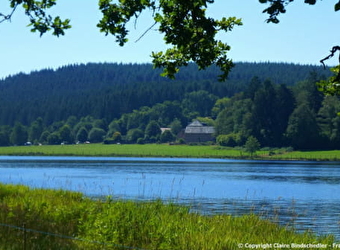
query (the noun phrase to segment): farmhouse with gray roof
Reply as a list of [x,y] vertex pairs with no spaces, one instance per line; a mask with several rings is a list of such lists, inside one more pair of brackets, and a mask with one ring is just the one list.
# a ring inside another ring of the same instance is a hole
[[210,126],[205,126],[200,122],[197,120],[195,120],[186,127],[184,133],[184,140],[188,143],[199,142],[203,142],[212,141],[214,140],[213,136],[212,136],[215,131],[214,132],[214,127]]

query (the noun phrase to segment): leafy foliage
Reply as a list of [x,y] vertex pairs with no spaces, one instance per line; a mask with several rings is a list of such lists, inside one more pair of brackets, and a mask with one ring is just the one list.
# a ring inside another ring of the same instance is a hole
[[93,142],[102,142],[106,134],[105,130],[103,129],[94,127],[94,128],[91,129],[88,135],[88,139]]
[[250,136],[247,140],[245,144],[245,151],[249,153],[251,157],[255,154],[254,153],[259,150],[261,145],[260,145],[259,141],[255,138],[256,137]]
[[331,71],[335,74],[326,80],[323,80],[317,83],[318,89],[324,93],[330,95],[340,95],[340,81],[339,77],[340,73],[340,65],[337,66],[332,68]]
[[215,40],[215,36],[221,31],[231,31],[235,25],[242,25],[241,20],[234,17],[224,18],[217,20],[206,16],[206,9],[208,4],[215,2],[212,0],[188,1],[184,0],[175,0],[153,1],[149,0],[141,1],[121,1],[117,4],[109,0],[100,0],[99,6],[103,16],[98,25],[101,31],[107,35],[109,33],[116,36],[116,41],[122,46],[129,40],[127,39],[128,31],[126,25],[133,17],[138,18],[141,12],[147,9],[152,11],[155,24],[159,24],[159,31],[164,34],[164,39],[166,43],[173,46],[164,52],[152,52],[154,66],[157,68],[164,68],[163,75],[173,79],[175,75],[179,70],[179,67],[188,65],[188,62],[192,61],[196,63],[200,69],[204,69],[209,66],[215,64],[219,67],[223,73],[219,76],[221,80],[225,80],[233,64],[227,57],[227,52],[231,49],[228,45],[219,40]]
[[[268,14],[270,16],[269,17],[266,22],[279,23],[279,19],[278,18],[279,14],[283,14],[286,13],[286,6],[290,3],[295,1],[293,0],[259,0],[259,2],[265,4],[269,3],[269,7],[264,10],[263,12]],[[314,5],[316,4],[317,0],[305,0],[304,2],[307,4]],[[336,11],[340,10],[340,1],[338,1],[334,6],[334,10]]]
[[10,136],[10,140],[12,144],[17,145],[23,145],[27,140],[27,131],[26,129],[21,123],[17,122],[14,127],[12,132]]
[[40,1],[26,0],[10,0],[10,7],[14,10],[10,15],[5,15],[0,12],[0,17],[4,18],[1,22],[5,20],[10,20],[14,12],[18,6],[22,6],[24,10],[26,15],[30,18],[30,23],[28,26],[32,27],[31,30],[33,32],[39,32],[41,37],[45,33],[52,30],[52,34],[56,36],[64,35],[66,30],[71,28],[70,21],[69,19],[62,20],[59,16],[53,17],[47,14],[47,10],[55,5],[56,5],[56,0],[44,0]]
[[320,142],[319,137],[319,128],[316,119],[315,115],[305,103],[296,108],[290,117],[289,123],[287,129],[287,136],[290,140],[292,144],[289,144],[295,148],[304,149],[314,149],[318,147]]
[[238,135],[236,134],[230,133],[232,134],[224,135],[219,135],[216,139],[217,143],[222,146],[233,147],[237,146],[238,144]]
[[[116,3],[111,0],[99,0],[99,8],[103,16],[97,25],[101,32],[114,35],[118,44],[122,47],[128,40],[128,35],[129,31],[126,27],[129,22],[133,19],[137,20],[141,13],[147,11],[151,13],[155,22],[144,34],[157,24],[158,29],[164,36],[165,43],[172,47],[168,48],[165,52],[152,52],[152,55],[154,67],[163,69],[162,75],[174,79],[176,74],[182,66],[186,66],[191,62],[197,63],[199,69],[205,69],[210,66],[214,65],[220,68],[222,74],[219,75],[219,80],[223,81],[227,79],[230,70],[233,66],[232,60],[227,57],[230,46],[215,37],[221,32],[229,32],[237,25],[242,25],[242,20],[235,17],[224,17],[219,20],[207,16],[206,11],[209,4],[213,4],[215,0],[196,0],[192,1],[182,0],[140,0],[136,1],[128,0],[121,0]],[[62,20],[59,16],[53,17],[47,13],[47,10],[56,5],[57,0],[44,0],[40,1],[28,0],[8,0],[13,11],[7,15],[0,12],[0,23],[10,19],[18,6],[22,6],[30,20],[31,32],[40,32],[40,36],[51,30],[53,35],[57,36],[64,35],[66,30],[71,28],[69,19]],[[269,3],[269,7],[262,11],[270,15],[266,22],[279,23],[278,15],[286,12],[286,6],[295,0],[259,0],[260,3]],[[317,0],[305,0],[306,4],[316,5]],[[340,10],[340,0],[334,6],[335,11]]]
[[170,142],[175,141],[176,137],[170,130],[167,130],[163,132],[160,137],[160,141],[164,143],[166,142]]

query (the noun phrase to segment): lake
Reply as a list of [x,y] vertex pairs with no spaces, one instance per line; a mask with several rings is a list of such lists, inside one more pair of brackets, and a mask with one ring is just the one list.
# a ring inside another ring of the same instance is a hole
[[299,230],[312,230],[321,235],[333,233],[340,240],[340,172],[339,163],[333,162],[322,163],[318,162],[249,161],[243,160],[201,159],[158,158],[125,158],[103,157],[52,157],[18,156],[0,156],[0,182],[4,183],[21,184],[39,188],[59,188],[81,192],[92,197],[110,196],[121,199],[146,200],[159,199],[189,205],[192,211],[207,214],[215,214],[224,213],[238,215],[253,212],[282,224],[292,226]]

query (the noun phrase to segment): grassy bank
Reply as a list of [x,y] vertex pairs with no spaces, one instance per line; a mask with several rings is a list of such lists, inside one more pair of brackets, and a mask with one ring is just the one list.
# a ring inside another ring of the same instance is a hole
[[[206,216],[190,213],[188,208],[171,204],[164,204],[160,201],[146,202],[115,201],[108,199],[104,201],[95,201],[87,198],[78,193],[59,190],[30,189],[24,186],[0,185],[0,249],[139,249],[181,249],[185,250],[214,249],[249,249],[250,244],[273,244],[278,243],[288,245],[294,243],[299,244],[326,244],[327,248],[312,248],[316,249],[332,249],[333,240],[332,236],[320,238],[308,233],[299,234],[253,215],[238,217],[226,215]],[[298,249],[311,249],[310,245]]]
[[[78,145],[54,145],[32,146],[22,146],[0,147],[0,155],[16,155],[67,156],[101,156],[134,157],[177,157],[210,158],[249,158],[249,154],[240,149],[226,148],[214,145],[210,146],[201,146],[157,144],[147,144],[143,145],[131,144],[120,145],[88,144],[80,144]],[[273,150],[258,151],[255,157],[257,159],[290,160],[299,160],[340,161],[340,150],[326,151],[296,151],[288,152],[283,149],[277,149]]]

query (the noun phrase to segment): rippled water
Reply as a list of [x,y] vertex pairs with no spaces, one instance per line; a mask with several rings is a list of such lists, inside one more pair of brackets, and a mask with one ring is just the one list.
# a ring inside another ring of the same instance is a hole
[[254,212],[283,224],[293,226],[300,231],[310,229],[320,234],[334,234],[340,239],[340,185],[340,172],[339,163],[288,162],[244,161],[235,160],[201,159],[151,158],[63,157],[18,157],[0,156],[0,181],[4,183],[18,183],[41,188],[60,188],[82,192],[90,196],[111,196],[123,199],[131,199],[146,200],[159,198],[189,205],[193,211],[208,214],[226,213],[239,214]]

